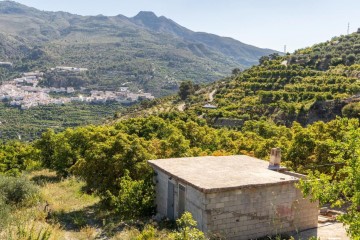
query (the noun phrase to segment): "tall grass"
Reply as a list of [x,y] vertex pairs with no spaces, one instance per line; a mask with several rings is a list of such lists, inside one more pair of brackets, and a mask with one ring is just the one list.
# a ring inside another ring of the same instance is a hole
[[[16,216],[11,218],[10,222],[3,231],[0,231],[0,239],[13,240],[54,240],[61,239],[62,235],[61,230],[58,224],[51,225],[33,218],[31,215],[23,214],[20,212],[15,214]],[[33,212],[36,216],[36,209],[32,209]]]
[[57,231],[58,227],[57,225],[51,226],[45,222],[45,214],[39,204],[41,200],[39,187],[25,177],[13,177],[0,175],[0,239],[13,240],[44,240],[59,239],[53,234]]

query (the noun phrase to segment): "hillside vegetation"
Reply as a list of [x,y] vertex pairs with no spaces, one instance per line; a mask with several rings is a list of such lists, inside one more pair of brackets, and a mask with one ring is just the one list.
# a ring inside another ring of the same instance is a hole
[[[170,97],[143,102],[117,114],[115,119],[103,125],[93,125],[71,128],[59,132],[49,129],[32,142],[9,141],[0,144],[0,184],[1,201],[0,222],[0,237],[7,233],[28,235],[38,231],[49,239],[57,234],[67,234],[89,238],[101,232],[99,237],[119,239],[203,239],[210,238],[194,228],[196,224],[189,214],[185,214],[175,223],[164,221],[155,224],[151,219],[155,212],[153,171],[146,161],[152,159],[195,156],[244,154],[268,160],[270,148],[277,147],[282,148],[282,164],[290,170],[309,175],[307,179],[297,184],[303,193],[324,204],[334,207],[342,207],[347,211],[337,219],[344,223],[350,237],[357,240],[360,236],[360,217],[359,213],[360,193],[360,170],[359,75],[360,67],[358,55],[354,46],[360,41],[358,32],[336,38],[336,43],[320,44],[283,57],[273,54],[260,58],[260,64],[247,70],[233,69],[232,76],[204,87],[190,81],[183,81],[180,86],[179,96]],[[18,230],[8,216],[33,209],[49,200],[54,205],[53,210],[31,215],[38,227],[34,228],[26,226]],[[40,176],[33,172],[31,180],[20,177],[27,172],[43,168]],[[163,24],[155,23],[149,26],[161,33],[165,28]],[[61,201],[66,201],[75,208],[62,205]],[[11,193],[28,193],[24,190],[32,190],[27,194],[16,195]],[[325,52],[332,53],[331,57],[324,56]],[[342,62],[327,60],[341,58]],[[140,14],[152,18],[152,14]],[[46,190],[42,185],[53,187]],[[34,229],[27,232],[21,229]],[[336,50],[341,45],[342,51]],[[207,109],[202,105],[208,103]]]
[[69,127],[73,127],[92,124],[102,124],[109,120],[113,119],[115,113],[121,113],[125,108],[119,104],[101,104],[73,103],[65,105],[52,105],[35,107],[30,110],[23,110],[5,105],[4,103],[0,103],[0,111],[1,115],[0,124],[0,136],[3,141],[13,140],[14,139],[26,141],[33,140],[41,136],[41,133],[50,128],[57,132],[64,130]]
[[[210,122],[215,122],[219,119],[238,119],[243,122],[249,120],[260,120],[270,119],[276,123],[290,126],[294,120],[304,125],[320,120],[329,121],[337,116],[358,117],[360,85],[360,53],[355,50],[355,46],[360,43],[360,33],[354,33],[349,35],[336,38],[337,45],[331,44],[334,40],[305,49],[286,56],[279,56],[275,54],[260,59],[261,64],[234,75],[230,78],[219,81],[207,87],[192,93],[187,100],[187,110],[206,117]],[[208,95],[213,90],[217,91],[211,104],[216,105],[217,109],[206,109],[202,106],[209,101]],[[325,55],[334,59],[340,57],[343,61],[328,61],[328,65],[325,70],[318,69],[317,65],[323,65]],[[337,48],[342,45],[342,52],[341,57]],[[349,57],[353,60],[348,62]]]
[[[246,68],[258,63],[258,58],[276,52],[268,49],[262,49],[242,43],[233,39],[221,37],[205,33],[197,33],[183,27],[164,17],[157,17],[153,12],[141,12],[133,18],[129,18],[119,15],[111,17],[99,15],[95,16],[82,16],[61,12],[51,12],[41,11],[10,1],[0,1],[0,61],[9,61],[14,63],[13,72],[21,72],[63,65],[88,68],[90,71],[91,81],[86,84],[94,88],[115,89],[125,83],[130,86],[150,92],[158,96],[169,95],[177,90],[178,82],[185,79],[190,79],[197,82],[209,83],[227,75],[236,67]],[[6,74],[0,78],[7,78]]]
[[[146,161],[151,159],[192,156],[242,154],[268,159],[268,150],[275,145],[282,148],[283,162],[287,167],[301,173],[312,173],[315,178],[321,176],[321,182],[324,189],[317,184],[312,186],[310,181],[302,183],[306,193],[312,192],[324,203],[329,202],[337,206],[347,203],[352,203],[349,213],[342,216],[342,220],[350,226],[350,232],[354,237],[360,234],[355,227],[359,220],[348,220],[355,217],[357,206],[356,199],[357,185],[348,184],[359,177],[355,174],[358,164],[358,157],[353,154],[359,150],[359,120],[337,119],[328,123],[318,122],[305,128],[296,123],[290,128],[275,125],[265,121],[248,121],[241,131],[212,128],[206,125],[205,121],[182,113],[168,113],[157,116],[124,120],[113,125],[83,127],[72,129],[56,134],[50,130],[46,132],[37,140],[32,143],[9,142],[0,147],[0,173],[11,176],[19,176],[21,172],[42,166],[56,171],[58,176],[63,178],[75,176],[83,180],[82,191],[98,196],[102,207],[97,208],[100,212],[94,215],[92,209],[71,212],[54,206],[54,212],[48,219],[59,223],[62,228],[69,228],[70,224],[84,224],[79,226],[84,226],[92,221],[98,221],[96,215],[108,212],[110,218],[103,215],[109,221],[148,219],[154,212],[153,200],[154,196],[153,173]],[[75,187],[77,182],[64,182],[64,186]],[[80,231],[82,227],[76,227],[74,231]],[[89,196],[90,202],[97,200]]]

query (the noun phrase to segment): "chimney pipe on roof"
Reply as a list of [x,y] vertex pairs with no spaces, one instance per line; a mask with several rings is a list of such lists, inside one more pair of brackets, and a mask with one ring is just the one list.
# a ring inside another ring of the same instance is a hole
[[271,149],[270,160],[270,166],[280,167],[281,159],[281,149],[279,148],[273,148]]

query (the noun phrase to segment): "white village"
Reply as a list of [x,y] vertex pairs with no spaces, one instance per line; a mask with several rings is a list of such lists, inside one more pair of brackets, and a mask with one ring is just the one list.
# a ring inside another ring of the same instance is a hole
[[[72,102],[101,103],[112,102],[116,102],[124,104],[129,104],[142,99],[147,99],[151,100],[155,97],[150,93],[145,93],[140,90],[135,93],[130,91],[128,87],[121,87],[116,91],[103,91],[95,90],[87,91],[87,89],[83,87],[76,89],[73,87],[62,87],[58,88],[52,87],[43,87],[39,86],[39,82],[44,79],[44,73],[39,71],[23,73],[21,77],[8,81],[7,81],[0,85],[0,101],[4,101],[13,107],[19,107],[24,110],[34,107],[51,104],[60,105]],[[51,68],[51,71],[62,71],[81,72],[88,70],[85,68],[63,67]],[[64,94],[59,97],[55,97],[51,96],[51,93],[55,93]],[[89,92],[86,94],[82,94],[85,92]]]

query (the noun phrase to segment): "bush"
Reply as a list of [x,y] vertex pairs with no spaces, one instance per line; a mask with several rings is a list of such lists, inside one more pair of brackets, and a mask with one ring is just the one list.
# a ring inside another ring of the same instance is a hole
[[136,238],[136,240],[153,240],[157,239],[156,234],[156,229],[151,225],[147,225],[144,229]]
[[0,144],[0,173],[3,173],[9,176],[19,176],[23,170],[30,170],[35,169],[39,167],[38,156],[38,151],[29,144],[21,142],[12,141]]
[[342,112],[342,113],[344,117],[353,118],[360,118],[360,103],[350,103],[343,107]]
[[38,202],[40,199],[39,191],[38,187],[24,177],[17,177],[1,176],[0,174],[0,193],[1,199],[4,203],[8,205],[19,206],[31,206]]
[[178,226],[178,231],[174,234],[173,238],[176,240],[205,240],[206,238],[203,232],[202,232],[196,228],[197,223],[189,212],[185,212],[181,217],[181,218],[176,220],[177,228]]
[[120,213],[123,219],[134,219],[140,217],[149,216],[154,213],[154,202],[155,192],[150,175],[147,180],[132,180],[129,175],[129,171],[126,170],[125,176],[121,178],[120,185],[120,190],[118,196],[113,196],[110,192],[108,193],[111,197],[112,203],[115,207],[117,212]]

